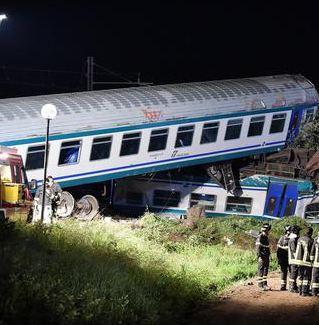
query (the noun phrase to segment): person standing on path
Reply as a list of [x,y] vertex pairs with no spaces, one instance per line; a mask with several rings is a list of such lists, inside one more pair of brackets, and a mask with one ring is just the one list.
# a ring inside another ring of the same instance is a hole
[[261,290],[265,291],[270,290],[270,289],[267,284],[267,279],[269,266],[270,252],[269,240],[268,235],[271,228],[271,227],[268,223],[264,223],[261,228],[261,231],[257,238],[256,243],[256,251],[258,259],[258,275],[257,280],[258,286]]
[[312,274],[312,282],[311,280],[312,294],[313,296],[317,296],[319,293],[319,233],[318,231],[318,236],[314,239],[311,251],[310,258],[311,259],[313,263]]
[[312,237],[313,231],[312,227],[308,227],[305,236],[300,237],[297,242],[297,247],[295,256],[296,262],[299,266],[298,274],[299,276],[299,294],[303,296],[310,296],[311,294],[309,293],[311,277],[312,266],[312,262],[310,258],[313,241]]
[[299,226],[292,226],[290,236],[289,234],[288,249],[288,260],[290,273],[289,276],[289,289],[288,287],[289,292],[299,293],[298,292],[297,282],[298,272],[298,264],[295,258],[296,250],[297,246],[297,242],[299,238],[300,229]]
[[289,236],[291,232],[291,227],[292,226],[288,225],[284,227],[285,232],[283,236],[281,236],[277,244],[277,252],[278,264],[280,265],[281,273],[280,290],[285,291],[283,290],[287,290],[287,277],[289,268],[288,259],[288,248]]

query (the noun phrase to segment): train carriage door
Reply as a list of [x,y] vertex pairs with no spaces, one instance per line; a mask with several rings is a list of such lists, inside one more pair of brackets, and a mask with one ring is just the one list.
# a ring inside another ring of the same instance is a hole
[[285,216],[290,216],[294,214],[298,197],[298,193],[297,184],[290,183],[292,184],[277,183],[273,182],[275,183],[270,183],[266,199],[264,214],[266,216],[278,218],[282,218]]
[[301,109],[296,109],[292,111],[290,120],[288,133],[287,138],[288,142],[292,142],[295,139],[299,132],[299,128],[301,123],[303,110]]
[[298,197],[298,191],[297,184],[287,184],[286,186],[285,193],[282,199],[282,203],[281,208],[279,213],[279,217],[282,218],[285,216],[290,216],[294,215],[296,207],[296,205]]
[[302,118],[302,109],[296,109],[292,111],[289,127],[287,138],[288,143],[293,142],[293,141],[298,134]]
[[265,204],[264,215],[267,216],[274,217],[278,217],[281,205],[281,203],[284,193],[285,188],[285,184],[277,183],[270,183],[269,186]]

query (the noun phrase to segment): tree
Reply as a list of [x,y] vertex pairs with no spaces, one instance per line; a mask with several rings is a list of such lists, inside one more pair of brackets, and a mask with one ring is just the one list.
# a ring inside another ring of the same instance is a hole
[[319,117],[317,114],[317,116],[313,122],[308,122],[302,127],[298,136],[292,145],[292,147],[296,148],[300,148],[309,149],[319,150]]

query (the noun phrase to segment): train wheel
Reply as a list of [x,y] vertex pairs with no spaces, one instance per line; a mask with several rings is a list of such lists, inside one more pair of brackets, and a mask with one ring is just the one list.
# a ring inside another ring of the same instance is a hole
[[71,193],[67,192],[68,191],[63,191],[61,194],[60,202],[57,206],[56,213],[57,217],[65,218],[71,216],[72,212],[73,212],[75,204],[75,201]]
[[98,215],[99,209],[99,205],[97,200],[94,196],[90,195],[86,195],[76,202],[76,208],[73,214],[76,218],[81,219],[79,220],[89,221],[96,217]]

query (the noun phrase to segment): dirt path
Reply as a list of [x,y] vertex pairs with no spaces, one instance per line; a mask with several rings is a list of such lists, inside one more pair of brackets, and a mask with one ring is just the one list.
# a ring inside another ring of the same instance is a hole
[[221,324],[242,325],[269,325],[286,324],[290,325],[295,324],[319,325],[319,297],[302,297],[297,294],[279,290],[280,284],[279,273],[272,273],[268,282],[273,291],[263,292],[259,290],[256,285],[256,279],[252,280],[253,285],[246,285],[242,284],[232,288],[221,297],[218,302],[214,302],[201,307],[193,314],[189,324],[193,325],[198,324],[202,325],[211,324],[217,325]]

